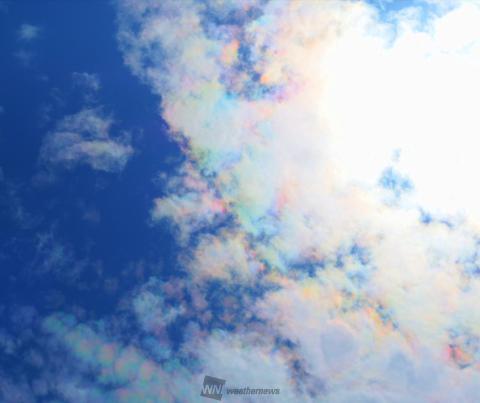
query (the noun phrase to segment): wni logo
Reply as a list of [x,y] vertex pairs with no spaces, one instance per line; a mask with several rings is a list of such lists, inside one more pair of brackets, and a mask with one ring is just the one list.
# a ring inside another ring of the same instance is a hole
[[224,385],[226,381],[222,379],[217,378],[210,376],[205,376],[201,393],[201,396],[221,401],[222,397],[222,390]]

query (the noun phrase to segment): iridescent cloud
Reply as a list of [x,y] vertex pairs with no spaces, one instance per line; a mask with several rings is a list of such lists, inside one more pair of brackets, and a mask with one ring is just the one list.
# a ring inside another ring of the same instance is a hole
[[[165,337],[158,327],[177,326],[183,330],[180,339],[168,339],[165,345],[174,349],[168,359],[153,361],[130,346],[114,360],[113,366],[132,366],[132,380],[120,370],[112,375],[127,382],[118,399],[152,387],[165,394],[158,384],[140,383],[139,368],[146,364],[155,375],[173,371],[183,385],[170,395],[162,395],[165,401],[183,400],[177,393],[198,394],[202,376],[206,373],[240,383],[280,387],[282,401],[368,402],[399,401],[475,401],[479,398],[480,317],[475,308],[479,304],[478,234],[480,195],[475,184],[478,167],[479,96],[480,8],[477,3],[456,1],[415,5],[387,12],[381,17],[378,9],[364,1],[216,1],[194,2],[122,0],[118,6],[119,27],[118,40],[127,66],[161,98],[161,113],[187,157],[176,177],[170,178],[166,194],[154,201],[152,220],[167,219],[174,223],[183,252],[179,259],[183,271],[181,279],[168,280],[153,293],[132,300],[141,330]],[[79,326],[67,332],[48,323],[79,359],[97,364],[108,374],[99,348],[87,344],[99,337]]]

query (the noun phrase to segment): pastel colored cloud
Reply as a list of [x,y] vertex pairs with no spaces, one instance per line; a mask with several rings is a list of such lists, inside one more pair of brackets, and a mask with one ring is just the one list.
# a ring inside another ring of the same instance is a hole
[[[167,181],[164,194],[153,202],[152,221],[170,220],[181,247],[178,277],[149,285],[129,300],[134,310],[136,334],[158,337],[155,350],[133,341],[120,344],[115,337],[76,323],[68,328],[63,319],[49,319],[47,326],[80,362],[93,365],[101,374],[124,382],[115,395],[119,400],[159,393],[165,401],[186,400],[199,394],[202,376],[208,374],[237,383],[281,387],[281,401],[375,402],[476,401],[479,395],[480,318],[475,309],[479,302],[478,242],[480,193],[474,184],[478,170],[478,122],[476,108],[479,96],[480,6],[472,2],[434,2],[390,12],[382,19],[377,8],[366,2],[334,1],[159,2],[124,0],[119,2],[119,43],[127,66],[161,98],[162,115],[185,155],[185,163]],[[94,132],[93,141],[108,141],[111,122],[90,111],[80,120],[76,114],[60,124],[58,133]],[[112,339],[116,342],[111,360],[105,364],[99,350]],[[160,386],[165,374],[175,374],[175,382],[168,388]],[[138,374],[147,365],[149,378],[144,382]],[[87,152],[77,158],[95,166]],[[60,158],[68,160],[69,146]],[[182,337],[171,336],[180,327]]]
[[89,165],[92,169],[109,172],[118,172],[122,170],[134,152],[126,135],[113,137],[110,135],[111,127],[114,121],[111,116],[106,115],[98,108],[92,109],[86,108],[75,114],[65,117],[57,124],[55,130],[47,134],[44,140],[41,151],[41,159],[50,164],[58,164],[70,167],[80,164]]

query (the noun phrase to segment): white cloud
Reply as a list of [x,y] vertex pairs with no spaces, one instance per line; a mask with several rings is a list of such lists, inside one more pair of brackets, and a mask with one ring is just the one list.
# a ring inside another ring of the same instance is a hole
[[43,142],[41,153],[41,159],[48,164],[59,164],[68,168],[80,164],[85,164],[96,170],[111,172],[119,172],[123,169],[134,151],[130,144],[129,137],[124,134],[114,137],[110,135],[111,127],[113,123],[112,117],[105,115],[99,108],[93,109],[86,108],[75,114],[63,118],[57,125],[54,131],[47,134]]
[[37,38],[41,32],[41,28],[38,26],[27,23],[23,23],[20,27],[18,31],[18,36],[20,40],[27,42],[31,41]]
[[99,91],[101,87],[100,77],[96,74],[84,72],[75,72],[71,75],[75,85],[79,86],[85,89],[86,91],[95,92]]
[[[478,256],[480,194],[476,185],[479,84],[478,75],[480,45],[476,23],[480,15],[477,2],[452,2],[450,7],[430,12],[425,22],[419,7],[393,14],[388,21],[380,21],[377,11],[366,2],[253,2],[221,8],[217,2],[160,2],[122,0],[119,38],[127,65],[161,96],[162,112],[174,138],[180,141],[187,158],[177,177],[173,175],[162,198],[156,200],[152,219],[170,218],[178,225],[182,243],[191,249],[179,260],[186,273],[182,280],[196,301],[190,305],[184,291],[173,280],[160,289],[137,295],[133,307],[142,331],[154,332],[180,317],[190,321],[178,350],[177,383],[170,389],[177,400],[187,400],[207,373],[241,384],[281,385],[283,400],[347,402],[372,402],[477,401],[479,392],[480,334]],[[378,182],[385,169],[393,165],[414,183],[412,193],[397,203],[386,204]],[[89,117],[81,126],[73,116],[63,124],[76,133],[84,126],[107,138],[111,124]],[[149,393],[148,387],[133,382],[125,388],[125,394]],[[139,354],[130,347],[124,355],[138,368]],[[86,339],[67,335],[63,340],[78,354],[74,344]],[[420,221],[419,208],[435,213],[430,220]],[[168,298],[182,302],[182,309],[169,310]],[[84,361],[102,363],[92,348]],[[170,287],[171,294],[163,300],[163,292]],[[155,370],[164,375],[161,363]]]

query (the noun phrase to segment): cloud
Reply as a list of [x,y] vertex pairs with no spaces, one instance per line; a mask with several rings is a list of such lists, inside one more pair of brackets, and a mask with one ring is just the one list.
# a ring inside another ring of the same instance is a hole
[[73,72],[72,77],[73,85],[75,88],[80,90],[85,103],[89,104],[93,104],[97,102],[98,95],[101,88],[101,82],[100,78],[98,74],[83,72]]
[[[474,132],[479,130],[473,107],[478,101],[477,55],[480,48],[475,21],[480,14],[477,4],[453,2],[448,7],[425,4],[389,12],[388,18],[381,20],[377,9],[365,2],[246,2],[242,7],[208,2],[178,6],[172,1],[158,5],[122,1],[119,40],[127,65],[161,97],[162,115],[169,125],[172,137],[183,145],[188,161],[170,181],[167,194],[155,201],[153,220],[169,218],[180,228],[179,238],[191,255],[180,260],[196,285],[217,281],[248,287],[252,283],[279,287],[255,297],[250,313],[268,325],[252,329],[253,334],[286,340],[282,361],[294,356],[303,372],[298,387],[306,396],[320,396],[331,401],[423,401],[444,396],[468,396],[476,381],[457,384],[453,392],[442,387],[450,377],[461,379],[462,363],[470,369],[478,350],[466,341],[477,337],[476,314],[466,312],[479,280],[464,265],[477,253],[478,206],[479,194],[473,185],[478,162]],[[239,348],[237,365],[241,367],[241,355],[251,347],[247,343]],[[229,334],[233,339],[239,331],[237,326]],[[215,337],[207,332],[203,337],[208,341]],[[431,220],[423,219],[426,210]]]
[[32,228],[37,223],[39,218],[34,216],[25,208],[22,196],[23,188],[17,184],[8,179],[4,173],[2,168],[0,166],[0,205],[2,205],[4,212],[1,216],[9,221],[11,220],[21,228],[26,229]]
[[101,214],[100,213],[97,209],[93,208],[88,208],[84,207],[83,209],[83,213],[82,218],[87,221],[92,223],[96,223],[100,222],[101,218]]
[[30,67],[35,56],[35,53],[30,49],[28,49],[28,44],[38,38],[42,30],[39,26],[32,25],[32,24],[25,23],[20,26],[17,34],[18,40],[23,43],[23,47],[14,52],[14,57],[25,67]]
[[84,72],[75,72],[71,74],[75,84],[83,87],[88,90],[95,91],[100,90],[101,86],[100,80],[97,74],[93,74]]
[[[59,394],[69,400],[131,401],[152,399],[190,401],[198,398],[203,376],[209,374],[239,385],[281,388],[280,401],[378,402],[475,401],[479,397],[480,315],[474,308],[479,305],[479,193],[475,185],[478,168],[477,143],[478,65],[480,46],[478,31],[479,5],[469,2],[427,3],[381,14],[371,3],[354,1],[299,2],[161,2],[120,0],[118,41],[128,67],[160,97],[162,115],[185,155],[185,162],[166,181],[163,194],[153,201],[152,221],[169,221],[179,242],[178,271],[161,279],[151,279],[123,299],[122,310],[113,319],[82,323],[70,315],[56,314],[43,320],[43,332],[65,349],[70,377],[59,385]],[[119,171],[133,151],[127,143],[110,137],[113,120],[98,109],[87,109],[63,119],[45,140],[41,157],[50,164],[88,164],[96,170]]]
[[44,275],[46,273],[55,274],[64,277],[68,282],[72,282],[78,279],[80,273],[84,270],[87,263],[86,261],[78,260],[75,257],[74,251],[71,246],[59,240],[55,234],[53,228],[51,230],[37,233],[34,240],[35,253],[32,264],[31,273]]
[[70,168],[79,164],[85,164],[96,170],[108,172],[121,172],[134,152],[126,134],[114,137],[110,136],[111,128],[114,122],[112,117],[104,114],[99,108],[92,109],[86,108],[75,114],[67,116],[57,123],[55,130],[47,134],[43,142],[41,152],[41,160],[50,165],[60,165]]
[[177,175],[166,178],[165,184],[166,196],[155,199],[153,208],[151,212],[153,221],[158,221],[166,219],[171,221],[176,227],[178,231],[179,240],[186,242],[194,232],[199,231],[220,220],[225,216],[226,208],[223,201],[216,195],[212,185],[205,180],[191,164],[185,164],[177,174]]
[[41,32],[41,28],[38,26],[33,25],[28,23],[23,23],[20,27],[18,31],[18,37],[20,40],[25,42],[29,42],[37,38]]
[[29,67],[31,64],[34,57],[34,53],[30,51],[24,49],[20,49],[14,53],[15,58],[25,67]]

